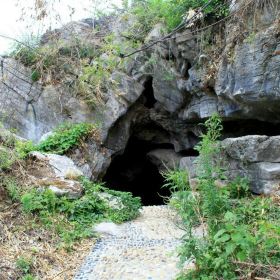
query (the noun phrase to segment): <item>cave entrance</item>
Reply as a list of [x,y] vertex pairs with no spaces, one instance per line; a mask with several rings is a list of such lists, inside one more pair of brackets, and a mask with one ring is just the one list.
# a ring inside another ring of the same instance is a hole
[[108,169],[106,174],[103,179],[110,188],[115,190],[131,192],[135,196],[141,197],[142,205],[162,205],[166,197],[170,196],[170,191],[166,188],[162,188],[164,183],[164,179],[160,173],[157,166],[150,162],[147,156],[147,153],[152,150],[160,148],[163,149],[173,149],[173,144],[155,144],[148,141],[140,140],[135,137],[131,137],[128,142],[123,154],[115,156],[112,160],[110,167]]

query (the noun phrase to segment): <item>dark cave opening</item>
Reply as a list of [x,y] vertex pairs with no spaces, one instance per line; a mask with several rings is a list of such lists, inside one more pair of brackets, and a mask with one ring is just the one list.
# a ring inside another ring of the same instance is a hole
[[199,152],[197,150],[193,149],[188,149],[186,150],[181,150],[178,154],[183,157],[195,157],[199,156]]
[[160,173],[157,166],[150,162],[147,156],[148,152],[155,149],[173,149],[173,145],[168,143],[164,144],[156,144],[149,141],[140,140],[135,137],[131,137],[128,142],[123,154],[115,156],[112,161],[103,179],[107,186],[115,190],[131,192],[135,196],[141,197],[142,205],[162,205],[166,197],[170,196],[170,192],[167,188],[163,188],[164,182],[164,178]]
[[275,136],[280,135],[280,127],[279,123],[275,123],[263,121],[261,121],[253,119],[248,119],[246,120],[242,120],[224,121],[223,124],[223,138],[234,137],[239,137],[249,135],[260,135]]
[[143,95],[145,99],[144,102],[144,106],[149,109],[153,108],[155,104],[157,101],[154,96],[153,83],[153,79],[151,76],[144,84],[144,88]]

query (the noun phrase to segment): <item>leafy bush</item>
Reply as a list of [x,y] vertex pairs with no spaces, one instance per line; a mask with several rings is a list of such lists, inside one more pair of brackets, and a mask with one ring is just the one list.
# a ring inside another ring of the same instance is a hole
[[79,124],[70,124],[64,125],[55,130],[53,134],[49,136],[46,140],[42,141],[36,148],[38,150],[44,152],[50,152],[59,154],[63,154],[80,143],[82,139],[86,137],[93,131],[94,127],[93,125],[85,123],[81,123]]
[[[133,219],[139,214],[139,208],[141,207],[140,198],[134,197],[129,193],[115,191],[108,189],[102,185],[94,183],[85,178],[80,178],[85,190],[84,196],[76,200],[72,200],[66,197],[58,197],[50,190],[46,190],[42,191],[34,189],[28,191],[22,195],[21,200],[23,211],[28,214],[33,214],[39,217],[40,221],[47,227],[54,227],[62,239],[64,244],[67,248],[71,248],[72,243],[79,239],[92,236],[92,232],[91,228],[94,223],[104,220],[108,220],[119,223]],[[107,202],[103,200],[100,194],[104,192],[119,198],[123,207],[119,209],[112,208]]]
[[[200,8],[210,1],[206,0],[143,0],[134,0],[131,6],[131,13],[136,16],[137,22],[134,27],[134,31],[138,30],[140,33],[145,34],[150,31],[155,24],[159,22],[165,22],[169,30],[170,31],[176,27],[182,22],[184,17],[189,9],[193,9]],[[218,18],[225,16],[228,12],[227,1],[215,0],[211,2],[204,12]]]
[[[212,179],[213,180],[222,176],[221,171],[221,167],[217,161],[217,157],[213,157],[220,152],[220,148],[218,140],[221,135],[222,129],[223,129],[221,120],[217,114],[214,114],[211,118],[206,121],[204,125],[206,129],[206,133],[201,135],[201,140],[199,144],[194,148],[199,152],[199,156],[197,160],[197,173],[200,178],[205,178],[208,180]],[[214,179],[213,174],[215,177]]]
[[16,262],[16,267],[24,274],[26,274],[30,272],[32,265],[33,262],[32,259],[24,257],[25,256],[22,256],[18,258]]
[[243,178],[237,177],[236,179],[229,183],[228,188],[229,186],[230,192],[230,198],[235,199],[233,198],[237,198],[239,199],[243,197],[245,197],[249,195],[249,182],[247,178]]
[[32,141],[24,141],[16,140],[15,143],[15,149],[17,154],[19,158],[19,159],[23,159],[27,157],[28,154],[32,151],[36,150],[36,146],[34,145]]
[[117,223],[120,223],[131,220],[135,218],[139,215],[139,210],[141,206],[141,199],[138,197],[133,197],[130,192],[126,192],[118,191],[107,188],[101,184],[95,184],[85,178],[82,178],[82,182],[85,189],[85,193],[90,196],[92,195],[96,195],[97,192],[102,193],[100,192],[106,193],[115,197],[119,198],[119,200],[122,205],[121,209],[111,208],[106,205],[106,211],[105,215],[107,219]]
[[21,196],[21,192],[19,187],[16,181],[14,178],[6,176],[3,176],[1,182],[1,183],[6,189],[10,198],[13,202],[17,202],[20,201]]
[[12,152],[6,148],[0,146],[0,170],[5,170],[10,168],[14,162],[14,160]]
[[72,148],[73,148],[79,144],[94,131],[95,127],[94,125],[86,123],[80,123],[78,124],[66,124],[62,125],[55,130],[54,130],[53,134],[43,141],[38,144],[39,145],[34,145],[32,141],[23,141],[17,140],[15,143],[15,149],[17,154],[20,159],[26,158],[28,154],[32,151],[37,151],[54,153],[59,154],[64,154]]
[[123,192],[111,190],[106,188],[105,187],[104,192],[108,193],[116,197],[120,197],[120,201],[123,206],[121,209],[118,209],[110,208],[109,207],[107,216],[109,220],[116,223],[120,223],[134,219],[139,215],[139,209],[141,206],[141,199],[138,197],[133,197],[131,193],[127,192]]
[[[196,265],[194,269],[181,274],[178,278],[182,280],[209,279],[217,279],[230,280],[244,278],[253,273],[255,277],[268,277],[273,274],[274,266],[279,268],[280,250],[280,208],[269,198],[261,197],[255,198],[249,193],[248,180],[238,178],[221,189],[215,185],[215,178],[222,178],[224,175],[219,165],[215,165],[218,151],[219,151],[218,138],[222,129],[219,117],[215,114],[206,123],[207,132],[202,136],[202,140],[197,148],[200,153],[198,161],[199,169],[199,184],[196,192],[192,192],[187,183],[184,187],[178,179],[181,172],[177,171],[166,173],[167,184],[176,191],[170,201],[173,206],[173,197],[177,198],[175,206],[182,218],[186,233],[183,239],[183,244],[179,249],[181,265],[187,260],[195,260]],[[202,238],[194,235],[193,228],[201,223],[207,231],[207,235]]]
[[[169,188],[172,194],[169,202],[172,207],[178,212],[181,217],[184,224],[191,222],[192,226],[200,224],[199,215],[198,215],[200,204],[200,200],[198,196],[194,194],[190,188],[188,180],[188,175],[185,171],[181,170],[169,170],[163,173],[163,176],[166,182],[163,187]],[[192,219],[190,220],[190,216]]]
[[37,190],[33,189],[31,191],[27,192],[22,196],[21,201],[24,212],[29,213],[38,213],[41,211],[46,211],[52,213],[54,213],[58,206],[59,200],[54,193],[50,190],[46,190],[41,192]]

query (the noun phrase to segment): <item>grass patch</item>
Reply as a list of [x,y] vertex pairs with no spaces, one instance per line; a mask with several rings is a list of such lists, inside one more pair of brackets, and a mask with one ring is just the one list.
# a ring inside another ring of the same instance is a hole
[[49,136],[46,140],[42,141],[36,148],[40,151],[45,152],[50,152],[60,154],[64,154],[72,148],[76,146],[83,140],[92,133],[95,128],[92,124],[82,123],[78,124],[68,124],[61,126],[55,130],[53,134]]
[[26,158],[28,154],[32,151],[38,151],[42,152],[59,154],[61,155],[67,153],[68,151],[82,143],[88,137],[96,132],[96,126],[86,123],[81,123],[77,124],[66,124],[62,125],[55,129],[51,135],[37,145],[35,145],[30,141],[19,141],[19,140],[15,142],[15,148],[18,155],[20,159]]
[[[92,228],[93,224],[105,220],[120,223],[136,218],[138,216],[141,205],[140,198],[133,197],[131,193],[115,191],[109,189],[100,184],[94,183],[85,178],[81,178],[81,182],[84,187],[85,193],[81,198],[75,200],[64,197],[58,197],[50,190],[40,190],[32,188],[21,193],[18,186],[10,180],[6,181],[6,187],[10,196],[13,201],[19,200],[21,204],[22,212],[39,220],[41,225],[53,231],[56,231],[61,240],[61,245],[71,250],[73,243],[81,239],[93,236]],[[103,198],[102,193],[117,201],[119,205],[111,205],[109,200]]]
[[58,197],[50,190],[43,191],[30,187],[22,187],[11,177],[0,181],[0,196],[4,191],[6,198],[0,198],[0,228],[5,230],[0,231],[0,266],[5,268],[2,273],[0,269],[0,279],[6,279],[7,272],[14,279],[63,279],[67,276],[71,280],[78,265],[87,254],[94,242],[95,236],[93,230],[93,224],[103,221],[111,221],[117,223],[128,221],[137,217],[141,206],[140,198],[133,197],[131,193],[114,191],[107,188],[102,184],[94,183],[85,178],[80,178],[85,190],[84,196],[75,200],[64,197]]
[[[128,7],[127,12],[133,15],[136,19],[136,21],[132,27],[128,32],[130,36],[141,41],[143,41],[146,36],[150,30],[154,27],[154,25],[160,22],[164,23],[167,27],[168,31],[172,30],[184,21],[184,18],[189,10],[190,9],[196,9],[201,7],[205,5],[209,1],[205,0],[151,0],[139,1],[135,0],[129,9]],[[228,8],[227,1],[215,0],[203,11],[205,15],[206,14],[211,15],[212,18],[220,19],[228,14]]]

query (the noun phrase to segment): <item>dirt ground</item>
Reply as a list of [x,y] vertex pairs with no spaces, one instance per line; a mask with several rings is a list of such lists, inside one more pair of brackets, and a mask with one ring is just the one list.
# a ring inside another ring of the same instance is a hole
[[16,265],[16,260],[20,257],[27,259],[31,259],[32,263],[30,273],[37,279],[47,279],[54,280],[71,279],[94,243],[93,239],[80,240],[79,244],[74,245],[73,249],[69,252],[59,246],[59,238],[56,233],[42,227],[35,217],[22,213],[19,203],[12,203],[3,187],[0,186],[0,280],[14,280],[21,279],[23,275]]

